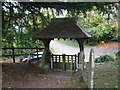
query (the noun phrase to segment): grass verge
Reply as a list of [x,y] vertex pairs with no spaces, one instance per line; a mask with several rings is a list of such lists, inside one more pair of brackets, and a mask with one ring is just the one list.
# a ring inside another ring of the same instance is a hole
[[79,47],[78,43],[74,41],[64,40],[56,40],[54,41],[58,42],[71,46],[75,47]]
[[55,52],[53,48],[51,47],[50,46],[50,50],[53,54]]
[[[74,41],[70,40],[72,41],[68,40],[61,40],[63,39],[59,40],[56,39],[55,41],[58,42],[68,45],[74,47],[79,47],[79,43],[78,45],[77,41]],[[84,48],[90,48],[94,46],[96,46],[96,44],[92,45],[91,43],[90,45],[88,44],[83,45],[86,47]]]
[[[118,85],[119,79],[118,81],[119,74],[118,69],[120,61],[108,61],[110,62],[99,63],[95,64],[95,68],[94,79],[94,88],[117,88],[119,87],[119,83]],[[85,88],[84,86],[85,84],[80,82],[79,77],[80,79],[79,73],[81,72],[77,72],[77,75],[73,75],[73,77],[66,83],[66,87],[69,88]],[[87,76],[87,73],[86,74]]]

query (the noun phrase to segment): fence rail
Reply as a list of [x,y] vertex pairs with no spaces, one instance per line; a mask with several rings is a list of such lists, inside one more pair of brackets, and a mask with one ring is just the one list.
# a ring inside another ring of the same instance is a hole
[[37,49],[35,48],[40,49],[45,49],[43,48],[39,48],[35,47],[37,48],[26,47],[20,48],[22,47],[7,47],[5,48],[1,48],[4,49],[14,49],[12,48],[17,49]]
[[[12,54],[14,55],[12,56],[20,56],[29,55],[29,53],[27,54],[28,53],[24,54]],[[2,55],[2,57],[11,57],[12,55],[11,53],[11,55]],[[33,55],[43,55],[41,54],[30,54]]]
[[38,54],[39,50],[43,50],[45,48],[41,48],[35,47],[37,48],[25,47],[5,47],[7,48],[2,48],[1,47],[2,51],[7,50],[12,50],[11,54],[2,54],[2,57],[12,57],[13,59],[14,64],[15,62],[15,56],[18,56],[29,55],[29,53],[26,53],[22,51],[21,53],[17,54],[15,54],[15,50],[18,49],[22,49],[20,50],[24,49],[26,50],[27,49],[32,50],[36,49],[34,50],[38,53],[36,54],[30,54],[33,55],[37,55],[38,58],[38,55],[42,55],[43,54]]
[[[60,55],[55,54],[51,54],[51,63],[53,64],[53,68],[57,68],[55,67],[57,66],[62,68],[59,68],[65,70],[69,68],[69,69],[73,70],[74,68],[74,71],[77,67],[77,64],[79,60],[79,52],[78,54],[72,55],[68,55],[64,54]],[[2,54],[2,57],[12,57],[14,64],[15,62],[15,58],[16,56],[20,56],[29,55],[30,52],[31,54],[32,55],[36,55],[38,59],[38,55],[43,55],[38,53],[39,51],[44,49],[45,48],[41,48],[35,47],[37,48],[25,47],[20,48],[22,47],[19,48],[18,46],[17,48],[13,47],[9,47],[5,48],[2,48],[2,51],[6,50],[7,51],[8,50],[10,52],[9,50],[11,50],[11,53],[7,54]],[[24,50],[28,49],[33,50],[37,53],[35,54],[31,53],[31,51],[30,51],[27,53],[26,53],[23,51],[18,51],[20,50],[24,49],[22,50],[26,49]],[[15,52],[17,49],[17,53]]]

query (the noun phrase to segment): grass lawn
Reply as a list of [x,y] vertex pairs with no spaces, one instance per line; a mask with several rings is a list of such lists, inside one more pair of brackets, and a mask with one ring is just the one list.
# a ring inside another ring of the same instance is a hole
[[[55,39],[55,41],[65,44],[71,46],[75,47],[79,47],[79,43],[78,45],[77,41],[74,41],[70,40],[72,41],[68,40],[61,40],[63,39],[59,40]],[[85,48],[90,48],[94,46],[92,45],[85,44]],[[93,45],[96,46],[96,44]]]
[[[118,85],[118,78],[119,74],[118,70],[119,64],[118,64],[120,61],[110,61],[108,62],[100,63],[96,63],[95,66],[94,81],[94,88],[116,88],[120,87]],[[85,88],[85,84],[80,82],[79,78],[80,78],[79,74],[81,72],[79,72],[75,74],[74,74],[72,78],[66,83],[66,87],[73,88]]]
[[74,41],[66,40],[61,39],[59,40],[55,39],[55,41],[65,44],[71,46],[75,47],[79,47],[78,43]]
[[110,61],[108,62],[107,62],[96,65],[95,71],[94,82],[95,82],[94,85],[95,88],[118,88],[118,78],[119,74],[118,69],[119,65],[118,62],[120,61]]

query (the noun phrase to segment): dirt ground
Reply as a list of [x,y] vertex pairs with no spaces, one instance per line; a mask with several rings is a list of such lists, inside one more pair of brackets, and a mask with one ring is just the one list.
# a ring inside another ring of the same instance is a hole
[[70,71],[66,71],[54,70],[51,71],[47,74],[42,74],[38,73],[41,72],[32,65],[30,65],[22,63],[14,64],[16,63],[4,63],[2,67],[2,73],[3,77],[2,78],[2,87],[5,88],[64,88],[64,84],[66,83],[67,79],[69,79],[71,77],[71,73]]
[[[73,72],[69,71],[52,70],[47,74],[40,74],[40,70],[36,69],[33,65],[29,65],[24,63],[3,63],[2,68],[2,88],[81,88],[82,86],[82,84],[77,82],[76,81],[79,80],[79,76],[77,77],[73,77]],[[110,61],[112,62],[100,63],[96,63],[95,66],[94,86],[96,88],[117,88],[118,86],[118,77],[119,73],[117,67],[119,66],[117,62],[118,61]],[[86,73],[85,71],[84,76],[87,79],[88,76],[85,75],[87,75],[87,71]],[[76,80],[71,80],[74,78],[76,78]]]
[[[19,58],[18,61],[16,60],[17,63],[14,63],[8,62],[7,58],[3,60],[5,61],[3,62],[1,61],[4,61],[0,59],[0,63],[3,63],[2,68],[2,87],[5,88],[65,88],[65,85],[70,78],[71,78],[72,74],[72,72],[70,71],[63,71],[53,70],[55,71],[51,70],[48,74],[40,74],[40,71],[31,65],[30,65],[23,63],[19,63]],[[110,53],[111,52],[118,51],[118,43],[112,43],[108,44],[104,44],[104,46],[99,45],[98,48],[96,47],[93,48],[100,54],[100,52],[102,53],[106,53],[106,51]],[[96,65],[99,66],[94,69],[96,69],[99,68],[97,69],[101,68],[101,65]],[[101,85],[101,86],[104,84],[99,84],[95,87],[97,87]],[[96,76],[98,77],[96,78],[101,78],[97,76],[101,75],[101,74],[100,74]],[[103,73],[103,69],[101,69],[101,73],[102,71]],[[112,80],[108,80],[108,82],[110,81],[114,81]],[[107,84],[106,83],[106,82],[101,82],[103,83]],[[111,75],[114,76],[114,73]],[[13,59],[9,60],[9,61],[13,61],[11,60]],[[104,71],[105,72],[108,72],[106,71],[108,70]],[[105,77],[104,73],[102,75],[104,75]],[[107,76],[109,76],[109,75],[105,75]],[[116,80],[116,79],[117,78],[113,79]],[[110,67],[110,69],[109,72],[111,69]],[[98,70],[99,71],[100,73],[100,70]],[[98,81],[100,82],[102,81]]]

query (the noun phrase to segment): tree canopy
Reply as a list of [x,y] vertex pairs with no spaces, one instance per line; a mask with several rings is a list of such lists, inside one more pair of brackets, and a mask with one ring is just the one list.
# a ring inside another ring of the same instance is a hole
[[45,28],[51,20],[53,18],[60,17],[58,16],[64,14],[65,10],[67,13],[65,16],[71,17],[75,16],[74,17],[80,16],[81,14],[85,17],[82,18],[87,18],[87,12],[93,10],[98,10],[100,14],[109,20],[111,17],[112,15],[112,18],[117,18],[117,14],[116,10],[118,10],[118,3],[112,2],[2,2],[2,21],[3,39],[3,47],[7,45],[8,46],[14,46],[18,47],[29,46],[41,45],[41,42],[39,41],[33,41],[31,37]]

